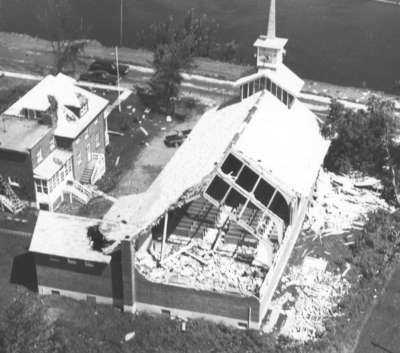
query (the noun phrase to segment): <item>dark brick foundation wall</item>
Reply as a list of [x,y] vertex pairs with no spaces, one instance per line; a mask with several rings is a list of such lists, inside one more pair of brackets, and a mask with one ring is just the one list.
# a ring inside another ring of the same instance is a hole
[[135,270],[135,252],[133,243],[129,240],[129,236],[128,239],[122,240],[121,245],[121,257],[122,279],[123,295],[124,301],[124,305],[133,306],[135,302],[135,284],[134,280]]
[[[93,267],[86,267],[83,261],[79,261],[75,264],[69,264],[65,258],[59,258],[59,262],[51,261],[48,255],[35,254],[38,285],[112,298],[121,301],[125,295],[124,305],[131,305],[136,302],[169,308],[225,317],[247,323],[249,316],[249,308],[251,308],[251,322],[259,322],[260,301],[254,297],[245,297],[235,294],[219,293],[151,282],[147,280],[135,269],[131,267],[130,257],[135,255],[129,251],[126,241],[122,251],[122,262],[121,258],[121,251],[114,253],[111,264],[97,264]],[[134,283],[133,293],[129,287],[132,279]],[[123,270],[126,272],[124,276]]]
[[249,307],[251,307],[251,321],[259,321],[259,302],[256,298],[246,297],[242,297],[238,295],[225,294],[208,291],[202,291],[193,289],[158,283],[154,283],[147,280],[135,269],[136,299],[137,302],[196,312],[222,316],[247,322],[249,313]]
[[69,264],[66,258],[58,257],[59,262],[51,261],[49,255],[35,254],[35,259],[38,285],[78,292],[113,298],[117,300],[122,300],[122,283],[121,260],[121,254],[117,251],[114,255],[110,264],[98,263],[93,263],[95,267],[86,267],[83,261],[77,260],[77,264]]

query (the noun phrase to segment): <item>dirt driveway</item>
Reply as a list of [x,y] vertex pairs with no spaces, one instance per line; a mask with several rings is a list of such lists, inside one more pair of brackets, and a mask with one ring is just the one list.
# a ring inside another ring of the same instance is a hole
[[[177,148],[172,148],[166,147],[163,141],[165,136],[172,133],[176,130],[180,130],[192,128],[198,120],[200,116],[195,116],[186,122],[174,122],[162,124],[158,132],[151,136],[145,145],[140,150],[140,151],[136,157],[132,159],[131,166],[123,172],[122,176],[116,187],[111,193],[114,196],[118,196],[142,192],[146,190],[168,162],[176,152]],[[165,130],[161,130],[161,128],[165,128]]]
[[204,104],[199,104],[190,113],[185,120],[181,121],[167,119],[165,115],[151,112],[147,114],[144,113],[145,107],[142,106],[134,94],[123,103],[121,114],[116,108],[108,117],[109,129],[114,132],[110,134],[110,148],[107,158],[108,162],[107,169],[118,168],[120,172],[116,185],[108,193],[116,197],[129,194],[142,192],[146,190],[173,155],[178,148],[170,148],[165,146],[163,141],[166,135],[172,134],[179,130],[189,129],[193,128],[206,108]]

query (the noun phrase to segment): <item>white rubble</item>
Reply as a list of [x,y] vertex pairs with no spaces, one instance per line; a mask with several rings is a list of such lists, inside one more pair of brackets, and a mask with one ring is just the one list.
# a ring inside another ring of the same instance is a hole
[[[262,266],[254,266],[250,263],[239,261],[223,249],[225,245],[212,249],[212,243],[208,236],[204,239],[193,239],[185,245],[179,241],[179,236],[170,236],[165,245],[165,255],[160,267],[156,264],[161,255],[161,243],[153,240],[148,250],[141,250],[137,252],[137,267],[140,273],[150,281],[168,284],[182,285],[201,290],[209,290],[220,292],[240,293],[241,295],[248,296],[258,295],[258,291],[262,284],[267,272],[266,268]],[[236,254],[250,255],[254,257],[256,249],[243,245],[235,249]],[[172,239],[176,243],[171,243]]]
[[[306,257],[302,266],[296,266],[291,268],[287,274],[282,277],[282,291],[284,294],[274,300],[270,306],[276,323],[276,317],[283,313],[287,318],[280,330],[280,334],[302,342],[316,339],[319,335],[325,331],[324,320],[330,317],[341,315],[337,309],[337,305],[350,288],[349,282],[340,275],[325,270],[326,264],[325,260]],[[273,327],[275,323],[267,322],[263,330],[269,332]]]
[[379,193],[371,190],[359,187],[361,180],[345,176],[340,176],[330,172],[321,171],[319,176],[314,194],[311,200],[306,220],[303,227],[304,230],[310,230],[322,236],[342,233],[352,228],[362,226],[366,220],[365,216],[368,212],[383,208],[381,209],[391,210],[391,208],[381,197]]

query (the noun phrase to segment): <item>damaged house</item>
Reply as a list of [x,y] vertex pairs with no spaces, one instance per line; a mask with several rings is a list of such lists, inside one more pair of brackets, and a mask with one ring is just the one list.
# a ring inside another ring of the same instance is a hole
[[[206,112],[183,144],[146,192],[119,198],[101,221],[40,212],[30,248],[36,258],[39,293],[45,294],[53,293],[118,305],[129,311],[146,311],[195,318],[199,317],[240,327],[259,328],[264,317],[302,226],[307,207],[329,144],[320,134],[317,118],[297,97],[304,82],[287,68],[282,61],[286,40],[275,37],[274,27],[269,26],[268,36],[262,36],[256,41],[258,70],[238,80],[238,101]],[[93,234],[88,237],[88,229],[94,226],[101,246],[93,246]],[[270,24],[274,22],[275,3],[271,0]]]

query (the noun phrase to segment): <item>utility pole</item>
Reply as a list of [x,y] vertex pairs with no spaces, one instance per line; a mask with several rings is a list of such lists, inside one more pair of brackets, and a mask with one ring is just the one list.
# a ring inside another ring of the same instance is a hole
[[168,224],[168,211],[166,211],[165,214],[164,219],[164,223],[162,241],[161,251],[160,258],[160,262],[159,260],[160,266],[164,260],[165,246],[167,236]]
[[124,46],[123,45],[123,0],[120,0],[120,47]]
[[120,80],[119,63],[118,52],[118,48],[116,45],[115,50],[116,63],[117,75],[117,80],[118,98],[118,104],[119,112],[121,112],[121,108],[120,91]]

